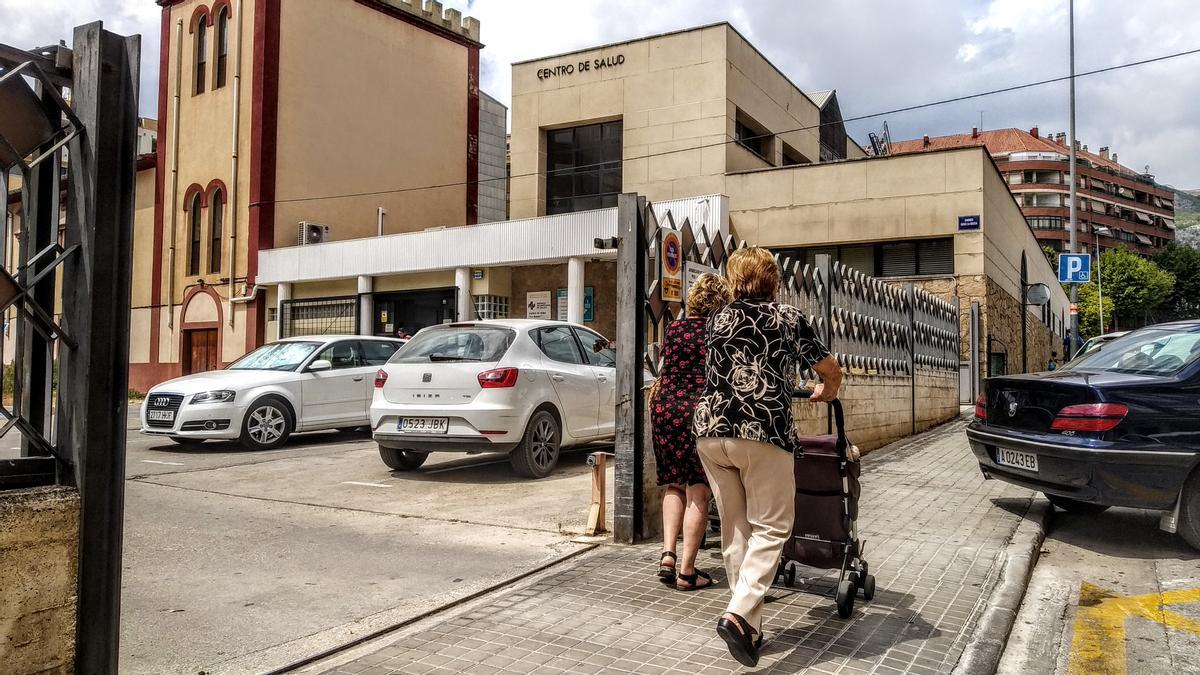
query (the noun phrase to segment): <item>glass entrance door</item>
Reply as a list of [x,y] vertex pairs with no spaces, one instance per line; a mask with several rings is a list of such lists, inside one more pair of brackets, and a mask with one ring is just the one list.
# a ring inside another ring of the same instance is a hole
[[396,337],[402,329],[407,335],[414,335],[420,329],[454,320],[456,315],[455,296],[455,288],[374,294],[374,334],[378,336]]

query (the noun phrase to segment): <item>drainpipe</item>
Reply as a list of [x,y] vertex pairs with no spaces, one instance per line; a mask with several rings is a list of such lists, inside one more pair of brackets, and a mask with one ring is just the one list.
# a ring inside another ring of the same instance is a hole
[[382,237],[384,234],[384,220],[387,213],[386,209],[380,205],[377,209],[377,236]]
[[230,227],[228,260],[230,261],[228,289],[229,304],[228,319],[231,328],[234,324],[233,300],[235,293],[238,217],[239,154],[241,57],[242,53],[242,0],[237,0],[234,16],[236,26],[234,48],[233,81],[231,161],[230,208],[231,223]]
[[168,329],[174,329],[174,321],[175,265],[178,211],[178,171],[179,125],[182,73],[182,47],[183,23],[182,19],[177,19],[175,40],[176,52],[175,56],[176,70],[176,79],[174,89],[172,117],[171,173],[170,230],[170,240],[168,257]]

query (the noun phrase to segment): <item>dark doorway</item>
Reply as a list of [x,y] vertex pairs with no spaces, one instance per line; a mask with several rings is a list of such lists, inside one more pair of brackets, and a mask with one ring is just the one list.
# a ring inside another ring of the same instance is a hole
[[219,369],[220,365],[218,358],[218,329],[203,329],[201,330],[185,330],[183,336],[183,375]]
[[376,336],[394,336],[401,327],[409,334],[414,334],[422,328],[454,320],[456,315],[455,288],[390,293],[378,293],[374,295],[374,304],[373,331]]

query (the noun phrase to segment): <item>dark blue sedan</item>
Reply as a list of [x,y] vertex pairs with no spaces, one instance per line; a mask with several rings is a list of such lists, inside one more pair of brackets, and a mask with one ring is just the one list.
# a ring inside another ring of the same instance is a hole
[[1156,325],[1136,330],[1072,361],[1059,370],[1045,373],[990,378],[986,381],[967,434],[984,475],[1045,493],[1053,505],[1071,512],[1097,513],[1112,505],[1163,510],[1162,528],[1177,532],[1192,546],[1200,550],[1200,320]]

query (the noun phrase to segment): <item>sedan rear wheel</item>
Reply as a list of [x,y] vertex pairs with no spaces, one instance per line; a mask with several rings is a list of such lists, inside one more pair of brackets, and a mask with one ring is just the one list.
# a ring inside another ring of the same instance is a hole
[[1045,495],[1052,505],[1069,513],[1085,515],[1097,514],[1111,508],[1107,505],[1085,502],[1073,499],[1049,494]]
[[266,397],[252,404],[243,422],[242,432],[240,437],[241,443],[253,449],[260,450],[273,449],[281,446],[285,443],[292,432],[293,423],[289,409],[282,401],[274,397]]
[[1200,469],[1194,471],[1187,481],[1181,494],[1180,515],[1178,527],[1178,531],[1182,538],[1193,548],[1200,550]]
[[409,471],[417,469],[426,461],[429,453],[410,450],[404,450],[379,446],[379,450],[381,458],[386,465],[393,470],[402,471]]
[[557,419],[547,410],[539,410],[532,415],[520,444],[510,453],[510,461],[514,470],[522,476],[533,478],[541,478],[549,475],[555,468],[559,459],[561,443],[561,432]]

